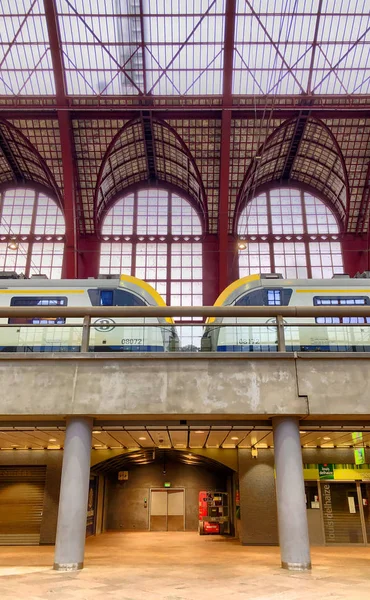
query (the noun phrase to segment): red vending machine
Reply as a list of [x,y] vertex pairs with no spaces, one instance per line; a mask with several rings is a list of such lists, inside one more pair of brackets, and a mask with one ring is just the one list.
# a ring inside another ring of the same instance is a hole
[[226,492],[202,491],[199,494],[199,535],[217,534],[221,534],[221,535],[230,533],[229,511],[228,500],[228,495]]

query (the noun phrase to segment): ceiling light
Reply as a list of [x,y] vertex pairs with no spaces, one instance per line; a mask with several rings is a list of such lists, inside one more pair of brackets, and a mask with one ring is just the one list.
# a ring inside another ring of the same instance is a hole
[[16,237],[11,237],[7,245],[7,248],[11,250],[18,250],[19,246],[19,243]]
[[231,436],[231,440],[237,440],[240,438],[238,437],[234,437],[236,436],[232,437]]
[[139,437],[139,440],[144,441],[148,438],[145,437]]
[[237,245],[239,251],[240,250],[245,250],[247,247],[247,243],[243,241],[239,241]]
[[101,434],[102,432],[103,431],[95,430],[91,433],[96,434]]
[[323,437],[323,441],[324,440],[328,441],[332,439],[331,438],[327,436]]
[[95,449],[97,447],[102,447],[102,444],[94,444]]
[[49,441],[49,442],[53,442],[58,441],[54,438],[50,438]]
[[260,155],[256,155],[255,158],[257,160],[259,160],[263,157]]
[[300,431],[300,434],[304,434],[308,432],[305,431]]
[[196,434],[204,434],[204,431],[200,430],[195,431]]

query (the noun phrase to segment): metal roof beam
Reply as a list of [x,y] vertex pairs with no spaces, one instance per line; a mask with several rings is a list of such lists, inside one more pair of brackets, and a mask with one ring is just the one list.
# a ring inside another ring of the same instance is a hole
[[[226,288],[228,284],[228,230],[230,163],[231,133],[231,127],[232,115],[231,110],[224,110],[222,113],[221,130],[221,146],[220,169],[219,192],[219,207],[218,224],[219,246],[219,290],[220,292]],[[226,0],[225,23],[224,59],[223,72],[223,105],[231,106],[232,102],[232,87],[233,65],[235,28],[236,6],[236,0]]]
[[[68,110],[57,110],[59,124],[62,158],[64,197],[64,213],[66,229],[66,240],[63,271],[64,278],[77,278],[77,238],[76,215],[76,199],[75,186],[76,176],[74,159],[75,155],[72,121]],[[68,108],[66,92],[66,85],[57,12],[54,0],[44,0],[44,5],[55,83],[57,104],[61,106]]]
[[143,133],[147,163],[148,173],[148,177],[149,181],[154,182],[157,180],[156,159],[155,154],[155,143],[152,122],[152,116],[150,111],[143,111],[142,115]]
[[294,132],[285,161],[282,173],[281,180],[284,181],[289,181],[293,168],[296,157],[298,154],[301,143],[304,137],[307,122],[309,115],[309,111],[302,111],[300,115],[297,120],[295,127]]

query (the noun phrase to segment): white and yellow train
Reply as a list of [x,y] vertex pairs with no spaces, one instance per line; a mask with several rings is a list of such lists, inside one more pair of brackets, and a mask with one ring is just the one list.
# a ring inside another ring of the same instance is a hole
[[[67,306],[71,307],[102,306],[165,306],[164,300],[148,283],[131,276],[124,275],[116,279],[60,280],[36,279],[0,279],[0,306],[29,307],[48,307]],[[90,330],[90,351],[159,352],[176,349],[178,342],[173,320],[169,318],[148,318],[135,320],[136,326],[130,326],[131,318],[102,318],[92,319],[92,326]],[[1,318],[0,323],[14,325],[10,327],[0,327],[0,352],[52,352],[61,351],[80,352],[82,336],[81,319],[60,317],[50,318],[35,317],[28,318]],[[32,325],[58,325],[58,327],[32,327]],[[159,323],[157,327],[147,325]]]
[[[370,280],[366,278],[336,278],[329,280],[284,280],[278,274],[250,275],[234,282],[224,290],[215,303],[216,306],[360,306],[369,305],[369,317],[322,316],[314,318],[285,318],[285,341],[287,351],[370,351]],[[62,280],[32,279],[0,279],[0,306],[28,307],[67,306],[73,307],[100,306],[166,306],[163,298],[148,283],[131,276],[123,275],[116,279]],[[103,352],[154,352],[175,351],[179,349],[179,340],[174,322],[171,318],[138,318],[92,318],[89,347],[90,351]],[[82,319],[58,317],[52,318],[41,318],[37,316],[28,318],[0,318],[0,325],[9,324],[13,327],[0,327],[0,352],[52,352],[61,351],[80,352],[82,336]],[[262,318],[228,317],[208,319],[204,328],[201,346],[202,351],[227,352],[268,352],[277,350],[277,331],[274,317],[261,326]],[[32,327],[32,325],[48,325],[48,327]]]
[[[323,306],[359,306],[370,305],[370,281],[366,278],[334,278],[330,280],[284,280],[279,274],[250,275],[234,282],[223,291],[215,303],[216,306]],[[285,319],[285,331],[286,351],[370,351],[370,306],[369,317],[343,317],[289,318]],[[277,335],[275,319],[271,318],[271,326],[260,327],[254,324],[261,323],[262,318],[208,318],[202,341],[202,350],[207,351],[250,352],[277,351]],[[305,327],[299,327],[297,323],[303,323]]]

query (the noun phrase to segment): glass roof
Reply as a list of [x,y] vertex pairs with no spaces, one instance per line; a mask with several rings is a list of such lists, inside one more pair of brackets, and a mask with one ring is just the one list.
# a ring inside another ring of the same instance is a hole
[[235,38],[233,90],[235,94],[302,94],[306,93],[325,94],[360,94],[369,92],[370,82],[370,64],[369,59],[370,45],[370,4],[368,0],[237,0],[237,12]]
[[[223,86],[224,46],[226,15],[226,0],[54,0],[59,28],[67,94],[72,96],[95,95],[221,95]],[[233,87],[233,93],[239,95],[315,94],[322,95],[370,94],[370,0],[236,0]],[[47,24],[43,0],[1,0],[0,13],[0,95],[55,95],[55,89]]]
[[73,95],[90,94],[132,94],[149,93],[165,95],[200,94],[221,94],[222,80],[224,24],[224,0],[57,0],[57,5],[68,92]]
[[43,0],[1,0],[0,7],[0,95],[44,95],[55,94],[54,80]]

